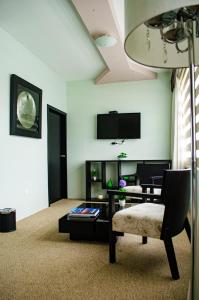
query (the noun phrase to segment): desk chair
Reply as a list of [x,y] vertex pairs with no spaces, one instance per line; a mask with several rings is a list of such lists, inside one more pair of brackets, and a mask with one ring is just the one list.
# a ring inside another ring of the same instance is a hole
[[[128,233],[160,239],[164,242],[170,268],[173,279],[179,279],[179,273],[176,258],[172,241],[172,238],[180,233],[185,229],[190,241],[190,227],[187,216],[189,207],[190,193],[190,170],[165,170],[163,178],[162,191],[161,195],[157,196],[161,201],[161,204],[149,203],[142,203],[119,211],[114,214],[114,194],[120,194],[116,191],[108,191],[109,199],[109,257],[110,263],[114,263],[116,260],[115,246],[116,242],[116,237],[118,233]],[[122,193],[125,195],[129,195],[132,193]],[[149,193],[147,197],[155,196],[150,194]],[[148,194],[142,194],[145,196]]]

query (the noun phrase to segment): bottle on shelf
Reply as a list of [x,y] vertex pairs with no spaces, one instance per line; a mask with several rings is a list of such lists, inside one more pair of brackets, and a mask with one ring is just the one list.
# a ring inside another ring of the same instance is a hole
[[113,183],[111,177],[107,182],[107,186],[108,188],[112,188],[113,187]]

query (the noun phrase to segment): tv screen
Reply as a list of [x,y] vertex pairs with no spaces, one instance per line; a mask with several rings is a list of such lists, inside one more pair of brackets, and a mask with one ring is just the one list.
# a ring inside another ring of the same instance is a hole
[[114,113],[112,114],[98,114],[97,117],[97,139],[139,139],[140,137],[140,113]]

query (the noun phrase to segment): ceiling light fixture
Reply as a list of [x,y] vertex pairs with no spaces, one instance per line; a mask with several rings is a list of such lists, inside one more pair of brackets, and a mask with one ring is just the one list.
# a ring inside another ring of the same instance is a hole
[[111,47],[115,45],[116,45],[117,41],[118,40],[114,37],[109,35],[103,34],[105,35],[102,35],[96,38],[95,41],[96,46],[105,48],[107,47]]

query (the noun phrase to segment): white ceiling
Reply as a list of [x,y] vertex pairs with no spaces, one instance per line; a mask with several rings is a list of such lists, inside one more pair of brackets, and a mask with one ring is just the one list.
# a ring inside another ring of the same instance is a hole
[[[97,77],[95,81],[98,84],[127,81],[144,80],[151,80],[157,78],[157,74],[151,71],[140,65],[136,64],[132,61],[130,61],[125,53],[124,48],[124,40],[122,32],[124,32],[124,1],[117,2],[112,0],[71,0],[76,8],[91,36],[95,38],[105,34],[112,36],[118,41],[114,46],[110,47],[102,47],[98,45],[98,49],[105,61],[107,66],[106,70]],[[121,12],[119,15],[118,10],[119,12],[123,11],[123,19]],[[123,2],[123,6],[118,4],[122,4]],[[115,9],[117,6],[117,10]]]
[[106,67],[104,62],[100,55],[72,4],[70,0],[0,0],[0,26],[33,53],[63,77],[66,81],[91,79],[97,77]]

